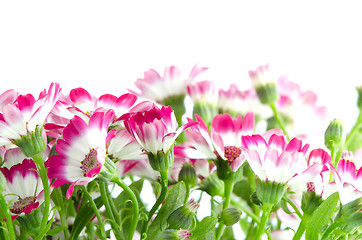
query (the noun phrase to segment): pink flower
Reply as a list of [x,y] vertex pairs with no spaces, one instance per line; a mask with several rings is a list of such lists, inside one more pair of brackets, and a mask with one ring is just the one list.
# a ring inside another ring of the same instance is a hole
[[354,163],[344,159],[341,159],[338,163],[336,172],[334,172],[335,182],[330,183],[327,187],[325,196],[323,194],[323,198],[327,198],[331,194],[337,191],[339,192],[340,201],[343,205],[360,197],[362,197],[362,167],[357,170]]
[[56,103],[60,95],[60,91],[59,84],[52,83],[47,91],[42,92],[37,101],[31,94],[23,95],[19,95],[17,99],[16,104],[10,103],[3,107],[2,111],[4,112],[0,116],[0,145],[10,145],[13,140],[20,139],[24,135],[35,130],[36,126],[42,127],[43,126],[48,115],[53,107]]
[[261,103],[254,89],[251,89],[243,91],[239,90],[236,84],[230,84],[229,89],[227,90],[220,89],[218,99],[218,108],[223,112],[229,113],[233,115],[240,115],[244,116],[247,112],[253,112],[256,117],[264,119],[271,117],[272,113],[269,107],[262,104]]
[[177,124],[175,116],[173,111],[170,106],[166,107],[164,106],[160,109],[156,106],[151,109],[143,112],[139,112],[133,113],[128,115],[124,122],[124,124],[129,133],[133,136],[145,151],[150,153],[157,154],[158,151],[162,151],[166,154],[171,148],[176,139],[182,131],[191,126],[197,123],[188,123],[182,126],[176,130]]
[[271,76],[269,69],[269,64],[265,64],[267,65],[262,65],[258,67],[254,70],[250,70],[249,72],[249,76],[252,82],[252,85],[255,87],[253,88],[258,88],[259,86],[263,86],[267,84],[272,82],[276,82],[276,78],[275,80],[273,76]]
[[305,185],[321,172],[324,167],[319,164],[313,164],[308,167],[305,159],[305,155],[309,145],[307,144],[303,146],[302,141],[294,137],[289,143],[286,143],[285,136],[281,133],[280,129],[271,129],[263,135],[242,136],[243,144],[247,150],[249,157],[247,160],[254,173],[263,181],[270,181],[280,183],[287,183],[287,186],[291,187],[302,183]]
[[164,76],[161,76],[158,72],[153,69],[144,72],[144,78],[136,79],[135,85],[139,88],[140,92],[136,95],[161,103],[165,99],[172,96],[178,96],[186,94],[186,86],[191,82],[199,75],[208,68],[200,67],[195,65],[192,69],[188,76],[183,73],[178,67],[174,66],[170,66],[164,69]]
[[32,210],[37,208],[39,204],[43,202],[43,186],[36,170],[36,166],[34,162],[30,159],[23,159],[23,161],[13,166],[9,169],[5,167],[1,168],[0,169],[7,181],[6,187],[3,193],[7,202],[11,204],[10,212],[12,216],[12,219],[14,219],[23,213],[30,213]]
[[191,83],[187,85],[187,90],[188,94],[191,98],[194,104],[197,103],[205,103],[216,104],[217,100],[217,98],[214,87],[214,83],[211,81],[201,81],[197,82],[191,82]]
[[108,129],[110,122],[114,119],[114,114],[112,110],[110,110],[105,113],[101,112],[96,112],[89,118],[89,122],[86,122],[76,115],[65,128],[63,132],[63,139],[57,140],[56,148],[58,155],[54,155],[49,158],[49,164],[48,175],[50,179],[56,179],[52,186],[57,187],[67,183],[72,183],[67,192],[67,198],[71,197],[75,185],[85,185],[96,177],[104,163],[106,155],[106,144],[111,136],[113,136],[113,132],[108,133]]
[[254,117],[253,113],[247,113],[243,119],[240,115],[234,119],[228,114],[220,114],[215,116],[212,122],[211,129],[211,138],[207,127],[203,120],[197,115],[194,116],[199,123],[199,125],[192,128],[192,130],[186,132],[187,136],[193,147],[194,147],[205,155],[205,158],[214,159],[219,157],[224,160],[228,161],[229,164],[234,172],[240,167],[245,160],[245,153],[241,144],[241,136],[252,134],[254,130]]

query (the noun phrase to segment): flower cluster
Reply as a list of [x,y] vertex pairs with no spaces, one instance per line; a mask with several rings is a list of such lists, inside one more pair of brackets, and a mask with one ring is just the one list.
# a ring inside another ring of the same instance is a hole
[[[262,239],[265,235],[270,239],[335,239],[361,236],[362,214],[362,108],[354,127],[346,135],[340,120],[332,120],[329,126],[324,122],[328,120],[326,107],[317,105],[317,95],[311,91],[302,90],[299,85],[290,81],[284,76],[274,77],[266,64],[248,72],[253,88],[241,90],[234,82],[228,89],[217,89],[213,81],[197,80],[207,68],[197,65],[188,73],[175,66],[166,67],[163,76],[153,69],[146,71],[143,77],[134,82],[139,91],[125,90],[118,96],[107,94],[96,96],[80,86],[65,93],[57,83],[53,83],[36,97],[31,94],[22,95],[14,90],[7,90],[0,95],[0,202],[2,210],[0,214],[0,239],[43,239],[46,235],[62,239],[74,239],[81,237],[103,239],[109,238],[122,239]],[[243,235],[228,227],[238,222]],[[211,209],[203,210],[204,203],[211,200]],[[185,106],[185,96],[191,97],[192,105]],[[150,198],[150,189],[157,199]],[[190,107],[192,114],[185,114]]]

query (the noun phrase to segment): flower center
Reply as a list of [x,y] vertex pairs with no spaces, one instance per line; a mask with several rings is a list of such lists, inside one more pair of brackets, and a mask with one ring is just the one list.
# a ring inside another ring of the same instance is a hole
[[307,185],[307,191],[310,192],[315,192],[315,186],[313,182],[308,182]]
[[28,206],[36,202],[36,197],[34,196],[31,197],[27,197],[19,200],[15,202],[10,210],[11,213],[15,214],[19,214]]
[[228,147],[224,147],[225,151],[225,154],[224,152],[225,157],[228,161],[229,165],[230,164],[236,159],[239,157],[242,151],[240,148],[233,146],[226,146]]
[[85,157],[83,161],[81,161],[82,166],[80,168],[82,169],[83,175],[83,176],[87,176],[88,172],[92,170],[94,168],[99,165],[98,161],[97,160],[97,151],[93,148],[89,150],[89,152]]

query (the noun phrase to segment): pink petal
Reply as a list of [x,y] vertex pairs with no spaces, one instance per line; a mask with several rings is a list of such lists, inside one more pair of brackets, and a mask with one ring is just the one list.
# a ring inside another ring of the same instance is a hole
[[91,96],[88,91],[83,88],[75,88],[70,91],[69,96],[71,100],[74,104],[85,102],[92,102],[92,100]]
[[296,138],[292,138],[294,139],[291,139],[289,143],[287,145],[285,149],[285,151],[290,152],[299,152],[301,149],[302,145],[302,141]]
[[253,134],[254,130],[255,119],[254,114],[253,112],[248,112],[244,117],[242,123],[242,134],[245,135],[249,135]]

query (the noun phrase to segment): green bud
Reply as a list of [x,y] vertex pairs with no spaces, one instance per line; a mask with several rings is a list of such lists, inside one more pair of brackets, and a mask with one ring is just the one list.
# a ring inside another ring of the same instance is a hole
[[26,157],[32,157],[44,151],[46,147],[47,146],[46,141],[43,137],[43,127],[36,126],[35,130],[32,132],[30,132],[26,135],[22,135],[20,139],[17,139],[12,142],[19,147]]
[[168,228],[171,229],[190,229],[192,226],[195,218],[196,212],[199,207],[199,203],[194,200],[195,199],[190,199],[190,201],[185,204],[185,205],[178,208],[171,213],[167,221],[169,225]]
[[173,158],[174,160],[173,152],[173,148],[172,148],[166,153],[165,153],[161,150],[156,153],[158,154],[150,153],[152,152],[147,152],[149,162],[151,166],[155,171],[159,171],[159,172],[167,170],[173,165]]
[[197,185],[198,179],[196,172],[194,168],[191,164],[184,164],[179,172],[178,181],[184,181],[186,185],[187,185],[191,188]]
[[209,176],[200,183],[199,189],[206,192],[207,193],[211,196],[213,197],[215,196],[219,196],[223,197],[224,193],[224,182],[218,178],[219,177],[215,174],[212,174]]
[[187,240],[191,238],[189,237],[193,234],[189,232],[190,231],[179,229],[181,230],[167,230],[163,231],[159,234],[157,239],[162,240]]
[[4,190],[5,190],[6,186],[6,179],[2,172],[0,170],[0,193],[1,195]]
[[221,213],[221,219],[223,223],[227,226],[229,226],[233,225],[239,221],[241,216],[241,210],[234,208],[225,208]]
[[276,84],[275,82],[268,82],[263,85],[255,86],[255,89],[259,98],[260,102],[264,104],[269,105],[273,104],[278,100],[279,96],[277,91]]
[[332,149],[332,147],[338,145],[342,142],[344,133],[343,126],[343,122],[342,124],[341,120],[335,119],[332,121],[331,121],[325,132],[325,136],[324,134],[325,140],[325,144],[328,149]]
[[259,181],[257,182],[257,186],[256,193],[257,197],[262,203],[275,204],[279,202],[283,196],[286,190],[285,184],[281,183],[274,182],[268,181]]

